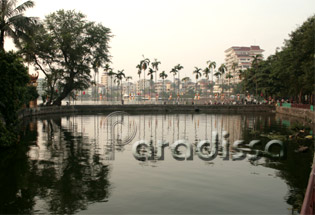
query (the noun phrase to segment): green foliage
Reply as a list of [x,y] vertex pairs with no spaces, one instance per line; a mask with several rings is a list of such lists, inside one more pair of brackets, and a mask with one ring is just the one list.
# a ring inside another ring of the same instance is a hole
[[[23,53],[27,60],[35,65],[36,70],[42,71],[45,75],[46,84],[48,88],[48,95],[49,99],[48,104],[60,105],[62,100],[68,96],[74,90],[83,90],[89,87],[92,82],[90,73],[92,69],[96,72],[99,67],[106,67],[106,63],[109,62],[108,45],[111,35],[110,29],[96,23],[87,21],[85,15],[72,11],[59,10],[47,16],[43,22],[35,31],[32,42],[26,42],[23,47]],[[58,87],[58,94],[55,93]]]
[[0,108],[0,112],[7,126],[12,126],[16,123],[17,117],[16,112],[21,108],[23,104],[27,102],[28,100],[24,98],[28,90],[27,85],[29,81],[29,76],[26,68],[23,64],[20,57],[12,52],[6,53],[0,51],[0,84],[1,88],[0,99],[1,103]]
[[289,97],[298,98],[299,102],[301,102],[305,95],[309,95],[314,94],[314,70],[315,72],[314,63],[315,57],[314,53],[315,41],[314,35],[315,29],[315,16],[312,16],[292,33],[290,35],[290,39],[285,41],[285,44],[281,51],[277,51],[274,55],[269,56],[266,60],[260,62],[256,56],[253,62],[252,68],[246,71],[241,74],[244,78],[243,82],[244,90],[248,91],[251,93],[259,94],[263,93],[264,96],[285,97]]
[[16,132],[15,133],[12,129],[10,130],[3,125],[4,124],[0,122],[0,148],[3,148],[10,147],[14,142],[15,144],[18,140]]
[[17,141],[16,127],[17,123],[17,111],[21,108],[23,104],[27,104],[30,100],[38,97],[37,92],[35,93],[33,87],[26,86],[29,82],[29,76],[26,68],[23,64],[20,57],[16,54],[12,52],[7,53],[0,51],[0,86],[2,87],[0,95],[0,146],[9,146]]
[[23,97],[24,104],[28,104],[31,101],[38,100],[36,99],[40,96],[39,95],[35,86],[27,86],[26,88],[26,92],[24,98]]

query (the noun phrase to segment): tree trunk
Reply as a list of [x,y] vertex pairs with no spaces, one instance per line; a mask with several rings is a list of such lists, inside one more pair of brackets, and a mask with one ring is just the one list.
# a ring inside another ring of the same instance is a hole
[[71,91],[72,90],[69,85],[65,87],[63,91],[59,96],[53,103],[53,105],[61,106],[61,103],[64,98],[66,98]]
[[0,50],[3,51],[4,51],[4,30],[1,30],[0,35]]
[[[143,98],[145,99],[145,71],[144,69],[144,74],[143,87],[143,95],[144,93]],[[144,100],[144,101],[145,101],[146,100]]]

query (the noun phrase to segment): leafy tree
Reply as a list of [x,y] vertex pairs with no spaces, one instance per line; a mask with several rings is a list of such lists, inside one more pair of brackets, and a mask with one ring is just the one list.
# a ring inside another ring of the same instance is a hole
[[28,17],[24,16],[24,12],[29,8],[35,7],[34,1],[29,0],[17,6],[17,0],[1,0],[0,3],[0,50],[4,50],[5,37],[8,36],[12,38],[19,48],[21,39],[30,39],[29,36],[36,23],[37,19],[33,17]]
[[[298,28],[290,34],[290,38],[286,40],[281,50],[277,49],[275,54],[270,56],[265,60],[261,60],[261,56],[254,56],[252,67],[245,71],[241,71],[239,75],[243,78],[242,83],[243,89],[257,95],[259,93],[267,97],[271,96],[275,98],[290,98],[300,103],[305,102],[314,104],[314,86],[315,88],[314,75],[314,53],[315,39],[314,35],[315,29],[315,16],[312,16]],[[306,94],[308,96],[308,100],[304,102]]]
[[[32,42],[26,42],[23,46],[23,53],[28,61],[34,64],[36,70],[40,70],[45,74],[50,96],[48,104],[61,105],[61,101],[69,95],[74,90],[82,90],[88,88],[92,82],[90,73],[92,69],[96,71],[99,67],[103,67],[109,61],[108,48],[108,44],[111,37],[110,30],[102,25],[87,21],[85,15],[72,11],[59,10],[47,16],[41,25],[37,27],[34,33]],[[59,86],[58,93],[55,98],[53,94],[57,85]]]
[[[5,146],[10,145],[17,141],[17,137],[16,128],[18,122],[18,118],[17,113],[23,105],[28,104],[30,100],[36,99],[38,95],[36,91],[34,93],[34,87],[28,86],[30,80],[27,68],[23,65],[22,58],[18,55],[12,52],[5,53],[0,51],[0,86],[2,87],[0,95],[0,138],[0,145]],[[5,126],[1,124],[4,122]]]

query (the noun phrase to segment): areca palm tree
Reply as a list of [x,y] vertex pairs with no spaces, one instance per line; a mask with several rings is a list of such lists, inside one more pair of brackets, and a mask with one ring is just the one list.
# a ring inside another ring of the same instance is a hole
[[[105,74],[109,75],[108,74],[109,70],[111,69],[109,64],[106,64],[104,67]],[[108,84],[107,82],[106,84],[107,90],[106,88],[107,97],[106,97],[108,100],[108,87],[109,89]]]
[[123,78],[125,78],[124,70],[118,70],[115,76],[115,83],[116,81],[119,87],[120,84],[121,90],[121,102],[123,102],[122,95],[122,82]]
[[0,50],[4,50],[4,40],[7,35],[12,38],[17,46],[19,46],[19,39],[28,39],[32,28],[36,22],[37,19],[33,17],[28,17],[24,16],[24,12],[29,8],[33,8],[35,4],[33,0],[29,0],[17,6],[17,0],[1,0],[0,3]]
[[216,62],[214,61],[209,60],[208,62],[207,60],[208,67],[211,71],[212,68],[212,83],[213,81],[214,71],[216,67]]
[[200,76],[201,78],[201,74],[202,75],[200,71],[203,69],[196,67],[195,66],[195,71],[194,69],[193,74],[195,74],[196,81],[195,88],[195,93],[197,93],[197,81],[199,78]]
[[228,96],[230,99],[229,95],[230,97],[230,79],[234,77],[234,76],[230,74],[230,71],[226,76],[226,77],[228,80],[228,87],[229,91]]
[[176,86],[175,81],[175,77],[178,71],[177,72],[176,65],[175,67],[171,69],[170,73],[173,74],[173,80],[174,92],[175,94],[175,88]]
[[157,82],[157,73],[159,64],[161,64],[161,62],[156,59],[154,59],[154,62],[151,62],[151,65],[155,72],[155,82]]
[[[138,73],[139,79],[139,85],[140,83],[140,78],[142,71],[141,64],[139,64],[135,67],[138,69],[137,75]],[[139,88],[139,90],[140,90],[140,89]]]
[[217,79],[219,84],[221,76],[222,75],[220,71],[216,71],[214,74],[214,75]]
[[149,68],[149,71],[147,75],[150,76],[150,92],[149,93],[151,99],[152,95],[151,97],[152,88],[153,76],[155,72],[152,68]]
[[150,63],[150,60],[148,58],[144,58],[140,63],[141,68],[143,71],[144,76],[143,85],[143,89],[144,99],[145,97],[145,72],[148,67]]
[[[211,72],[210,68],[208,67],[206,67],[203,71],[204,76],[206,77],[208,81],[209,81],[209,75]],[[210,87],[209,86],[209,88],[210,88]],[[208,83],[209,83],[209,82],[208,82]]]
[[[229,92],[229,96],[230,94],[230,79],[234,77],[233,75],[232,76],[230,71],[228,71],[228,75],[227,73],[226,78],[228,78],[228,82]],[[233,74],[236,74],[235,73],[235,72],[238,67],[238,63],[237,62],[233,62],[232,65]]]
[[180,70],[184,68],[182,65],[179,64],[175,66],[176,71],[177,69],[178,75],[178,95],[179,95],[180,81]]
[[112,95],[113,97],[112,92],[112,79],[114,75],[115,77],[116,73],[114,72],[113,71],[110,67],[109,70],[107,74],[111,79],[111,101],[112,99]]
[[[225,65],[226,64],[221,64],[221,65],[218,69],[218,71],[222,74],[220,76],[222,77],[224,75],[227,69]],[[223,78],[221,80],[221,85],[222,83],[221,87],[222,89],[222,94],[224,90],[223,85]]]
[[165,72],[166,71],[162,71],[159,75],[161,79],[162,77],[163,83],[163,102],[164,100],[164,93],[165,95],[164,87],[165,89],[164,82],[165,78],[169,77],[168,76]]

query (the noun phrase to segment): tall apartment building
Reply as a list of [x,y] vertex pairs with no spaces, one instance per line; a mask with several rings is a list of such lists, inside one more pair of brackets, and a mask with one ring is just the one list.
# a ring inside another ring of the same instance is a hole
[[[227,73],[230,73],[234,77],[230,79],[230,84],[236,84],[240,82],[241,80],[239,77],[239,71],[241,70],[245,70],[251,67],[253,56],[255,56],[264,52],[265,51],[258,46],[253,46],[253,45],[249,47],[245,47],[233,46],[225,51],[225,64],[227,68]],[[234,63],[238,64],[235,70],[235,72],[232,67],[233,63]],[[228,79],[225,78],[223,82],[228,83]],[[262,56],[261,59],[263,59]]]
[[[101,77],[101,85],[102,83],[105,87],[106,89],[110,84],[110,77],[106,74],[108,73],[104,73]],[[113,79],[114,81],[114,76]]]

